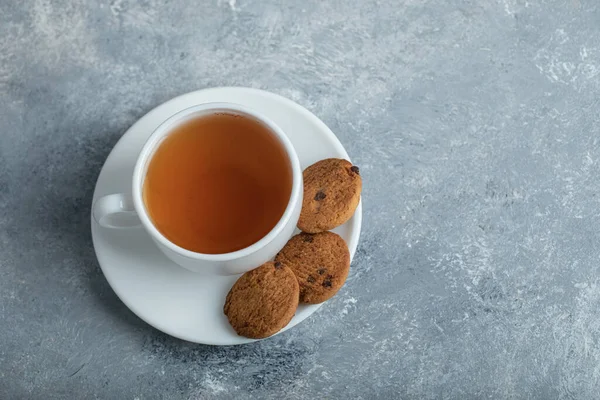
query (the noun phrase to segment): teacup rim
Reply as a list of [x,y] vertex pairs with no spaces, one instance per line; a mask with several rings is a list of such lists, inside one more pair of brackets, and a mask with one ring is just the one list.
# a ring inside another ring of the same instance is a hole
[[[160,124],[152,133],[144,144],[136,161],[132,181],[132,194],[134,207],[144,227],[154,239],[172,251],[190,259],[215,262],[226,262],[240,259],[259,251],[271,242],[281,233],[292,217],[294,209],[302,197],[302,171],[298,157],[293,145],[283,130],[273,121],[259,112],[243,105],[227,102],[211,102],[199,104],[183,109],[172,115]],[[289,200],[281,217],[272,229],[263,237],[249,246],[232,252],[215,254],[195,252],[184,248],[167,239],[156,227],[150,218],[143,201],[143,188],[146,166],[160,143],[174,127],[192,116],[198,116],[219,112],[230,112],[244,114],[257,120],[266,126],[277,138],[290,161],[292,176],[292,187]]]

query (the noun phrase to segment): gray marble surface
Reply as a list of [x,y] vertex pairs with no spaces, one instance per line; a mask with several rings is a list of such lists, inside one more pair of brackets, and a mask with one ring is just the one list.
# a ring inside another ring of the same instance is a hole
[[[0,0],[0,399],[234,399],[245,398],[470,399],[493,398],[555,399],[595,399],[600,391],[600,45],[600,3],[595,0],[435,0],[291,1],[257,0],[199,1],[119,0],[101,2],[53,0]],[[333,129],[361,169],[364,179],[364,219],[362,239],[347,283],[341,292],[304,323],[284,334],[259,343],[229,348],[189,344],[162,334],[138,319],[120,302],[106,282],[94,257],[89,226],[90,203],[95,181],[106,156],[124,131],[151,108],[177,95],[196,89],[226,85],[251,86],[287,96],[311,110]]]

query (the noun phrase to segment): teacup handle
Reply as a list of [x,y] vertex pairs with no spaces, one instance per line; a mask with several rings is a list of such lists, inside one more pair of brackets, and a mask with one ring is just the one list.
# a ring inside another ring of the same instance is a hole
[[104,196],[97,200],[93,206],[93,217],[96,222],[103,227],[107,228],[118,229],[132,228],[141,226],[141,222],[135,210],[132,197],[123,193],[117,193]]

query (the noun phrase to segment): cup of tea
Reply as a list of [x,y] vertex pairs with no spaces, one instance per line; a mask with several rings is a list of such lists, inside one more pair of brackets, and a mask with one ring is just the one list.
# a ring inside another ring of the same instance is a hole
[[303,188],[301,167],[293,146],[281,129],[268,118],[246,107],[231,103],[209,103],[191,107],[175,114],[159,126],[151,135],[141,150],[134,168],[131,192],[106,195],[93,204],[93,216],[97,223],[108,229],[130,229],[140,225],[145,229],[163,253],[174,262],[194,272],[217,275],[231,275],[246,272],[271,259],[283,247],[294,231],[301,211]]

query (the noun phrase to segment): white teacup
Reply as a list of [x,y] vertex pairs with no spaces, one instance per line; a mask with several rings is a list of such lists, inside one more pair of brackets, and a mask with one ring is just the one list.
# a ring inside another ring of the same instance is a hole
[[[301,210],[303,190],[302,172],[298,158],[292,144],[280,128],[266,117],[241,105],[230,103],[208,103],[191,107],[181,111],[169,118],[153,132],[141,150],[134,168],[131,193],[122,193],[107,195],[97,200],[93,206],[93,215],[96,222],[105,228],[120,229],[130,229],[142,225],[163,253],[174,262],[191,271],[213,275],[228,275],[239,274],[253,269],[274,257],[292,235],[297,224]],[[180,125],[188,120],[220,112],[224,112],[249,117],[261,122],[279,142],[289,161],[292,173],[292,190],[287,206],[281,218],[268,234],[250,246],[237,251],[221,254],[202,254],[185,249],[168,240],[154,225],[147,212],[142,195],[143,186],[149,162],[162,141]]]

